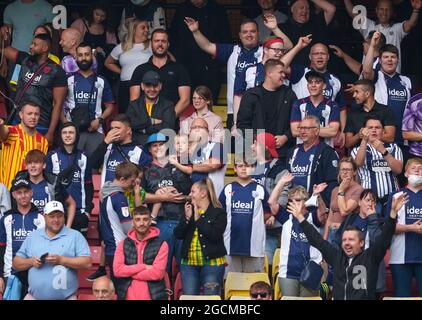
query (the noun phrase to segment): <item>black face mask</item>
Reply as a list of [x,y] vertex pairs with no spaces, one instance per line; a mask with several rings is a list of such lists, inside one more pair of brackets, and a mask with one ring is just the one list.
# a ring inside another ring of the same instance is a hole
[[93,63],[91,59],[91,61],[88,61],[84,60],[80,62],[78,61],[77,60],[77,64],[79,68],[79,69],[85,71],[90,69]]

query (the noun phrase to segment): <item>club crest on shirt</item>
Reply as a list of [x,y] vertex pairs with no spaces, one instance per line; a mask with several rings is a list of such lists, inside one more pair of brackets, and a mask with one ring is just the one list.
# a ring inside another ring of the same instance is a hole
[[254,198],[258,198],[259,197],[259,193],[258,192],[254,190],[253,192],[252,190],[252,197]]
[[337,160],[333,160],[332,163],[333,167],[335,167],[335,169],[338,165],[338,161]]

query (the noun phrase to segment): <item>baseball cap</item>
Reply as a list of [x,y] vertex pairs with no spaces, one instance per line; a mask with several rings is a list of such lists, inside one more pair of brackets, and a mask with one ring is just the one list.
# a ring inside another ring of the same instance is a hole
[[257,134],[256,139],[257,142],[264,145],[265,147],[270,153],[272,157],[277,158],[279,157],[278,153],[276,149],[276,141],[274,136],[270,133],[264,132],[266,133],[261,133]]
[[150,143],[159,142],[165,142],[167,141],[167,137],[163,134],[158,132],[159,133],[155,133],[149,136],[145,144],[147,147]]
[[312,70],[310,71],[308,71],[305,75],[306,80],[309,81],[309,78],[316,78],[320,79],[324,82],[325,80],[324,75],[319,72]]
[[160,77],[158,73],[154,71],[147,71],[144,75],[142,79],[142,83],[147,84],[151,84],[156,85],[160,83],[161,82]]
[[47,203],[44,208],[44,215],[47,215],[57,211],[64,213],[64,209],[62,203],[57,201],[51,201]]
[[11,190],[11,192],[13,192],[22,187],[24,187],[28,189],[32,189],[30,183],[27,179],[23,179],[23,178],[21,179],[17,179],[13,180]]

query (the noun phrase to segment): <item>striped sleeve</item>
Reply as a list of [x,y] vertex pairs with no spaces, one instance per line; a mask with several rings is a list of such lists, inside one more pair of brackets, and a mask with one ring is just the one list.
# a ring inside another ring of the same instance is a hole
[[398,160],[403,162],[403,155],[402,151],[398,145],[397,144],[393,144],[393,154],[394,158]]
[[9,132],[9,134],[6,140],[6,141],[3,142],[6,144],[10,144],[15,141],[18,140],[19,136],[18,130],[17,126],[5,126],[8,128]]

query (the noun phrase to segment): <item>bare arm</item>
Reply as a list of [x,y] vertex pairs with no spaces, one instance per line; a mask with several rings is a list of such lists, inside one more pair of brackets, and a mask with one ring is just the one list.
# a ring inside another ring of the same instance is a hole
[[397,223],[395,233],[397,234],[411,232],[422,234],[422,221],[420,220],[418,220],[412,224],[408,225],[398,224]]
[[375,47],[379,41],[381,35],[379,31],[375,32],[371,40],[371,42],[363,63],[363,77],[366,79],[370,80],[374,80],[375,74],[373,68],[373,62],[375,54]]
[[422,5],[422,1],[420,0],[411,0],[411,2],[413,9],[412,13],[408,21],[407,19],[403,24],[403,28],[404,32],[409,33],[413,27],[417,24],[418,17],[419,15],[419,11]]
[[311,35],[307,35],[306,37],[300,37],[297,44],[288,52],[281,58],[281,60],[285,66],[285,68],[288,68],[296,55],[304,48],[310,44],[312,40]]
[[407,140],[411,141],[418,142],[422,141],[422,133],[420,133],[413,131],[403,131],[402,134],[404,139]]
[[360,75],[362,64],[354,59],[337,46],[333,45],[329,45],[330,48],[334,50],[334,54],[343,60],[348,67],[354,74],[359,75]]
[[51,116],[50,124],[46,137],[49,143],[49,145],[53,145],[52,142],[54,139],[54,134],[60,118],[63,109],[63,105],[67,92],[67,87],[56,87],[54,88],[53,89],[53,108]]
[[321,127],[320,130],[319,136],[325,138],[330,138],[335,137],[338,133],[340,129],[340,123],[338,122],[332,122],[326,127]]
[[208,172],[212,172],[217,170],[221,168],[222,166],[223,165],[221,160],[216,158],[209,158],[208,160],[200,164],[194,164],[192,168],[193,171],[196,172],[204,172],[204,173]]
[[333,20],[336,11],[336,7],[327,1],[325,0],[311,0],[312,2],[321,8],[324,12],[325,21],[327,25]]
[[291,122],[290,125],[293,138],[294,137],[299,137],[300,134],[299,131],[300,122],[296,121],[298,122]]
[[179,97],[179,101],[176,103],[175,108],[176,117],[183,113],[183,112],[189,104],[190,102],[190,92],[191,90],[189,86],[179,86],[178,89]]
[[263,17],[263,21],[265,26],[272,31],[273,34],[278,37],[282,39],[284,44],[284,49],[291,49],[293,46],[293,44],[289,38],[278,26],[276,18],[273,14],[265,14]]
[[67,209],[67,221],[66,226],[69,228],[71,228],[75,217],[76,209],[76,203],[75,201],[69,193],[69,195],[65,202]]
[[242,96],[237,94],[236,93],[233,97],[233,125],[236,126],[237,124],[237,116],[239,111],[240,103]]
[[360,139],[360,134],[358,133],[354,135],[353,133],[348,132],[346,133],[345,134],[345,147],[347,148],[351,148],[358,144],[361,138]]
[[5,124],[4,120],[0,118],[0,140],[3,141],[3,142],[7,140],[9,134],[9,130],[5,125]]
[[141,89],[140,85],[130,86],[130,101],[132,101],[137,100],[140,96]]
[[46,263],[49,263],[55,265],[61,265],[66,267],[69,268],[77,270],[88,269],[91,267],[92,263],[91,257],[87,256],[73,257],[69,257],[61,256],[53,254],[49,254],[46,258]]
[[39,257],[24,258],[19,256],[15,256],[13,259],[13,263],[12,267],[16,270],[20,271],[24,271],[29,269],[32,267],[39,267],[41,266],[41,262],[39,258]]
[[355,161],[358,167],[360,167],[364,165],[366,159],[366,155],[367,141],[364,139],[362,139],[361,143],[358,149],[355,159]]
[[121,74],[121,68],[117,65],[118,61],[112,58],[110,54],[106,59],[104,64],[106,68],[115,73],[120,74]]
[[344,4],[347,12],[351,18],[353,18],[358,14],[354,13],[353,12],[353,6],[354,8],[352,1],[350,0],[344,0]]
[[216,44],[211,42],[200,32],[199,27],[199,23],[193,19],[189,17],[185,17],[185,22],[190,31],[191,31],[196,42],[201,49],[211,55],[215,56],[217,51],[217,49]]

